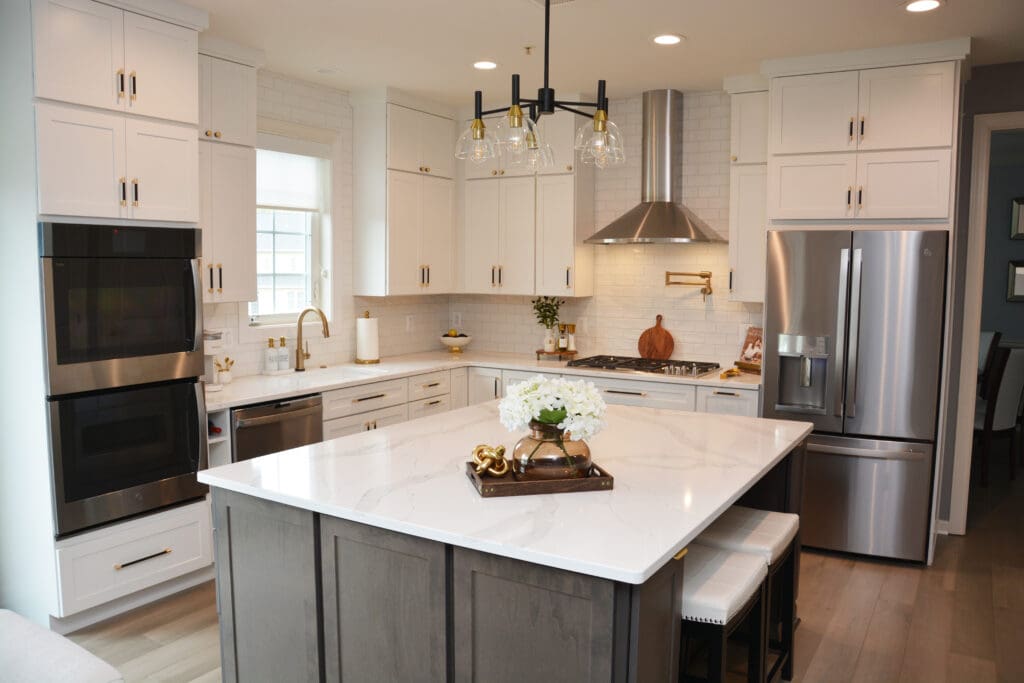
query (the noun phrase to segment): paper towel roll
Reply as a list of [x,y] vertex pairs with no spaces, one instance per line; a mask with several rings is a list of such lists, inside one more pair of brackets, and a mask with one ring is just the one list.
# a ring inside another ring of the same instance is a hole
[[356,363],[379,363],[379,327],[377,318],[361,317],[357,319],[356,336]]

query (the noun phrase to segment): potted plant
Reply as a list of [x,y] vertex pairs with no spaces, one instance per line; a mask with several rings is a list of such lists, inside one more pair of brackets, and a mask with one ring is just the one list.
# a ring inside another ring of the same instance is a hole
[[593,383],[538,375],[522,383],[511,385],[499,405],[501,423],[512,432],[528,426],[532,432],[518,441],[512,452],[512,468],[517,477],[527,479],[554,479],[588,477],[592,464],[589,447],[584,439],[594,436],[603,426],[602,419],[607,406]]
[[538,323],[546,329],[543,348],[545,352],[551,353],[555,351],[556,345],[556,340],[553,330],[559,320],[559,314],[560,306],[564,304],[566,300],[561,300],[556,297],[548,296],[540,296],[532,301],[534,310]]

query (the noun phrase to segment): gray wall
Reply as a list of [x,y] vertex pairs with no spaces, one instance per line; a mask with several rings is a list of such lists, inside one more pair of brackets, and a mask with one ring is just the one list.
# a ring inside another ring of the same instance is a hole
[[960,326],[963,316],[964,302],[962,285],[966,275],[966,259],[970,204],[971,166],[973,150],[974,116],[980,114],[1024,111],[1024,61],[1006,64],[975,67],[965,87],[958,154],[958,177],[956,189],[956,216],[953,239],[954,277],[953,302],[951,312],[954,327],[948,355],[951,375],[949,386],[950,409],[945,431],[945,441],[948,446],[944,454],[938,513],[940,519],[949,520],[956,427],[956,398],[959,394],[959,372],[963,330]]
[[986,236],[982,320],[982,329],[1002,331],[1004,339],[1024,340],[1024,302],[1007,301],[1008,261],[1024,261],[1024,239],[1009,239],[1013,199],[1024,197],[1024,131],[1006,131],[992,134],[992,160],[989,177],[987,232]]

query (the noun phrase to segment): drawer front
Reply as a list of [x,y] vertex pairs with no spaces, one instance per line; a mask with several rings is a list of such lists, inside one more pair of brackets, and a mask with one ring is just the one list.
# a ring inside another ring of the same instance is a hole
[[59,590],[59,616],[64,617],[208,566],[213,562],[211,543],[212,535],[209,502],[203,501],[59,541],[56,550]]
[[697,411],[702,412],[757,417],[758,413],[758,396],[759,392],[755,390],[713,387],[697,387]]
[[408,378],[409,388],[408,401],[415,401],[420,399],[443,395],[450,393],[450,371],[444,370],[416,376]]
[[323,417],[325,421],[341,417],[363,413],[378,409],[406,403],[408,399],[408,380],[403,379],[367,384],[323,393]]
[[444,395],[409,403],[409,420],[449,411],[451,407],[450,395]]
[[380,428],[388,425],[406,421],[408,417],[406,404],[326,421],[323,423],[324,441],[352,434]]
[[694,411],[696,404],[696,389],[693,385],[677,384],[631,380],[624,380],[584,377],[579,378],[568,376],[569,379],[584,379],[592,382],[600,391],[606,403],[611,404],[639,406],[668,409]]

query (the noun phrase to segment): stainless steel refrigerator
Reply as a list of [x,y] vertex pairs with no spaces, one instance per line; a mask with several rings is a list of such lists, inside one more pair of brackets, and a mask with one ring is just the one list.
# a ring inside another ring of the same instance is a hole
[[787,231],[768,232],[763,363],[764,417],[808,420],[816,425],[808,444],[800,538],[806,546],[924,562],[928,540],[943,333],[947,239],[946,231]]

